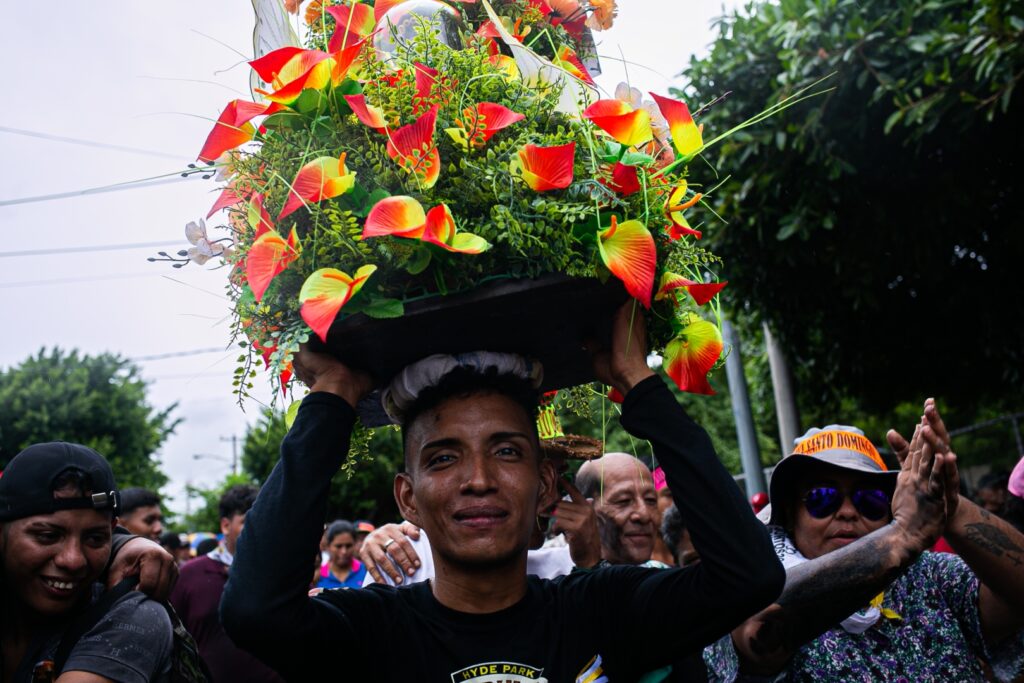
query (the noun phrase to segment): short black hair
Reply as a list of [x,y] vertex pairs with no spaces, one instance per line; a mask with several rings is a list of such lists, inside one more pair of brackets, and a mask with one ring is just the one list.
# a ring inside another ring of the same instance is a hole
[[131,487],[120,491],[120,501],[119,514],[123,516],[132,512],[137,508],[160,505],[161,501],[160,496],[156,493],[150,490],[139,487]]
[[976,487],[976,491],[989,490],[1004,490],[1008,488],[1009,478],[1009,474],[1005,471],[994,471],[986,474],[979,479]]
[[204,556],[218,547],[218,540],[215,538],[206,538],[199,542],[196,547],[196,557]]
[[450,399],[458,397],[466,397],[479,394],[496,394],[508,397],[521,407],[531,422],[536,434],[536,422],[539,406],[539,392],[525,379],[508,373],[500,374],[493,367],[484,372],[459,366],[447,374],[435,385],[424,389],[404,412],[402,428],[403,451],[404,451],[409,430],[419,417]]
[[247,513],[255,501],[259,491],[257,485],[239,484],[230,487],[222,494],[218,507],[220,518],[232,519],[235,515]]
[[663,515],[660,532],[664,542],[675,559],[678,565],[679,561],[677,546],[683,536],[685,529],[685,525],[681,513],[675,504],[674,504],[667,509]]
[[350,522],[346,520],[337,520],[328,527],[326,534],[328,544],[330,544],[336,536],[346,533],[352,535],[354,541],[355,539],[355,526]]
[[171,550],[180,549],[183,545],[180,534],[173,532],[164,532],[159,539],[159,544],[166,549]]

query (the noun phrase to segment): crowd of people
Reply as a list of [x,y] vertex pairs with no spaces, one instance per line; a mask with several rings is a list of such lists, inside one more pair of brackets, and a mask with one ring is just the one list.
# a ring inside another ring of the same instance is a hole
[[367,374],[305,349],[295,359],[295,373],[310,389],[281,448],[281,459],[263,487],[233,486],[220,498],[218,539],[204,553],[163,528],[159,496],[142,489],[118,489],[108,462],[91,448],[67,443],[36,444],[17,454],[0,477],[0,683],[143,681],[419,680],[466,682],[782,681],[1015,681],[1024,674],[1024,535],[1021,531],[1024,461],[1011,473],[985,477],[971,497],[962,483],[948,432],[934,401],[927,400],[912,433],[886,435],[900,467],[890,469],[874,444],[856,427],[836,423],[807,431],[772,473],[767,500],[747,501],[718,459],[711,440],[646,364],[644,329],[623,310],[615,316],[610,347],[592,350],[595,375],[623,396],[621,428],[653,445],[654,462],[625,453],[592,453],[576,468],[573,453],[537,435],[539,367],[516,355],[485,353],[426,359],[405,369],[384,394],[384,406],[402,431],[405,459],[393,489],[403,520],[387,524],[325,519],[329,481],[345,458],[357,404],[375,384]]

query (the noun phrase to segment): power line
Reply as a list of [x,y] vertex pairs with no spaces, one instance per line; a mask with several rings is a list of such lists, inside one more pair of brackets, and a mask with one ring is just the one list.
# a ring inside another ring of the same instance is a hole
[[81,246],[4,252],[0,252],[0,258],[49,255],[58,254],[109,251],[170,246],[179,245],[180,241],[174,242],[152,242]]
[[147,277],[161,274],[153,272],[154,273],[135,273],[113,274],[90,276],[73,277],[9,282],[0,282],[0,289],[6,289],[26,287],[77,283],[98,281],[130,279],[141,277]]
[[182,181],[186,179],[180,176],[175,177],[144,181],[130,181],[76,191],[4,200],[0,200],[0,207],[23,204],[40,202],[112,192],[142,188]]
[[212,353],[223,353],[231,350],[224,347],[217,347],[213,348],[195,349],[186,351],[172,352],[143,356],[127,359],[134,362],[155,361],[173,358],[200,355]]
[[177,160],[184,160],[183,156],[159,151],[93,141],[75,138],[54,135],[40,132],[14,128],[0,125],[0,132],[52,141],[123,152],[128,153],[139,154]]

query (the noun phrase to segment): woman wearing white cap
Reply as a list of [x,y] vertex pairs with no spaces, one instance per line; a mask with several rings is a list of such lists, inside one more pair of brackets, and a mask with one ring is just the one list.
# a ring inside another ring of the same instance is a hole
[[[1024,535],[960,495],[956,458],[933,400],[929,399],[910,445],[893,430],[887,436],[902,465],[900,472],[888,471],[877,451],[859,429],[837,425],[809,431],[774,471],[770,489],[771,506],[761,514],[768,521],[777,553],[787,570],[786,587],[777,602],[704,651],[712,680],[836,681],[987,681],[980,662],[986,662],[997,680],[1014,680],[1024,661]],[[958,555],[926,552],[942,534]]]

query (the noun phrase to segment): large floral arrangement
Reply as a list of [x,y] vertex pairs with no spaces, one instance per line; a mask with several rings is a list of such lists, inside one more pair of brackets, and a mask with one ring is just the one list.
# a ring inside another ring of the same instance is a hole
[[176,266],[217,257],[230,265],[229,289],[234,305],[234,332],[243,348],[235,384],[241,395],[261,358],[282,390],[289,385],[291,355],[313,334],[325,339],[333,322],[359,312],[374,317],[400,317],[408,300],[468,290],[492,278],[530,278],[545,273],[618,280],[647,312],[653,343],[663,354],[668,375],[686,392],[713,393],[706,377],[723,353],[716,296],[725,283],[715,281],[716,257],[701,247],[702,184],[689,174],[689,163],[711,144],[683,101],[622,86],[603,97],[593,83],[594,45],[590,31],[608,26],[614,15],[614,0],[466,0],[451,6],[429,0],[346,2],[315,0],[306,7],[304,45],[281,46],[250,63],[259,80],[259,102],[234,100],[225,107],[199,154],[225,184],[207,218],[226,210],[226,237],[212,240],[203,221],[188,224],[189,249],[181,252]]

